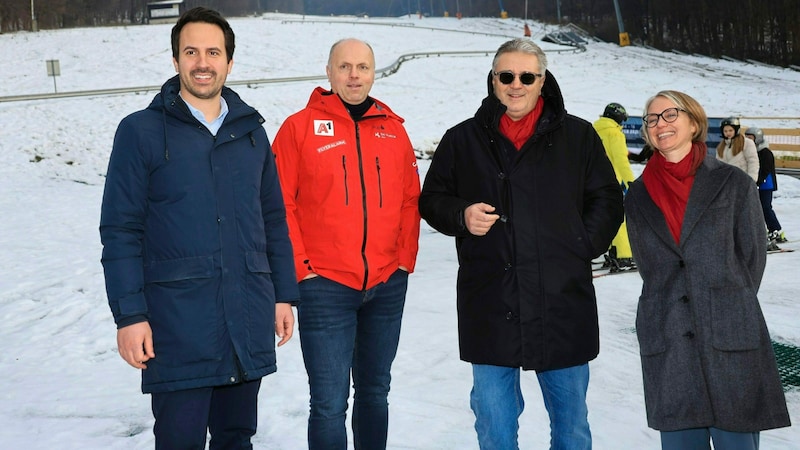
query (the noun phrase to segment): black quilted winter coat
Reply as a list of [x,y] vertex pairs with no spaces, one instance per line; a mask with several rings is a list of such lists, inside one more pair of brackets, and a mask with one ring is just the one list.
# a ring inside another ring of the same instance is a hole
[[[579,365],[595,358],[599,351],[597,307],[592,281],[591,260],[607,250],[623,219],[622,193],[601,141],[590,123],[566,113],[558,84],[548,71],[542,93],[544,109],[534,134],[519,151],[497,129],[505,108],[493,94],[489,79],[489,93],[474,116],[447,131],[437,149],[426,177],[419,202],[422,217],[433,227],[444,234],[455,236],[459,263],[457,290],[460,353],[463,360],[473,363],[513,367],[543,371]],[[477,201],[493,205],[501,216],[485,237],[471,236],[464,224],[464,209]]]

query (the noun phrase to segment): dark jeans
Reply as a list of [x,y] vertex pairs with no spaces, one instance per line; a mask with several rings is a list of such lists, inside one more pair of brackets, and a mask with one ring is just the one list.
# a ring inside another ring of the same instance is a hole
[[388,429],[388,395],[391,379],[390,370],[397,351],[408,278],[406,271],[398,270],[385,282],[365,291],[355,290],[322,277],[317,277],[300,282],[301,301],[298,307],[299,335],[310,388],[310,414],[308,422],[308,444],[310,450],[325,449],[345,450],[347,446],[345,422],[350,386],[350,376],[352,371],[354,392],[352,423],[355,450],[385,449]]
[[759,190],[759,195],[765,222],[769,232],[781,230],[782,228],[772,207],[773,191],[769,190]]
[[261,379],[229,386],[190,389],[152,394],[152,410],[155,418],[154,433],[156,450],[205,450],[207,431],[211,434],[210,450],[249,450],[253,448],[250,440],[256,432],[257,420],[257,400]]

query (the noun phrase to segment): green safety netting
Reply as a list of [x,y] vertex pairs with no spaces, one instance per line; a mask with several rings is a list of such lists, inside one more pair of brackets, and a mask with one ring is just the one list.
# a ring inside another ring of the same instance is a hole
[[772,341],[775,354],[782,383],[784,390],[795,389],[800,388],[800,348],[795,346]]

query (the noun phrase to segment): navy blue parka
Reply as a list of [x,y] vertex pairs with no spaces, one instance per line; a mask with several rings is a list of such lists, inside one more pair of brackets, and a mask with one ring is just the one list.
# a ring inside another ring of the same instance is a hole
[[264,118],[227,87],[221,93],[230,109],[216,137],[192,115],[179,95],[180,82],[177,76],[167,81],[147,109],[132,114],[122,120],[115,135],[103,197],[100,226],[103,262],[109,304],[118,328],[147,320],[152,328],[155,355],[143,372],[142,389],[145,393],[224,385],[257,379],[276,370],[274,325],[276,301],[294,303],[299,299],[284,208],[275,163],[263,124]]

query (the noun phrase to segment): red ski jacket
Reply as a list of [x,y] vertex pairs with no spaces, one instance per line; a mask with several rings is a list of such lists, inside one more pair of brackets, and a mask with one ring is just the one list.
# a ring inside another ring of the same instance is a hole
[[420,184],[416,160],[411,143],[402,124],[404,120],[378,101],[355,123],[338,96],[318,86],[312,93],[306,108],[287,118],[280,128],[273,143],[286,208],[298,282],[312,272],[355,289],[365,290],[385,281],[402,265],[411,273],[415,266],[420,226],[418,207]]

